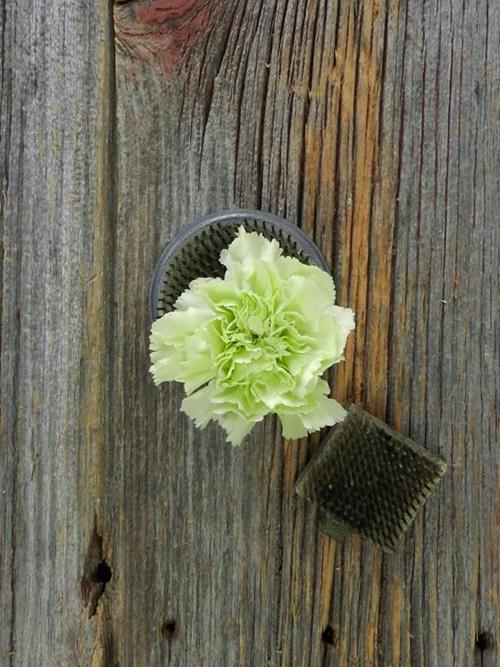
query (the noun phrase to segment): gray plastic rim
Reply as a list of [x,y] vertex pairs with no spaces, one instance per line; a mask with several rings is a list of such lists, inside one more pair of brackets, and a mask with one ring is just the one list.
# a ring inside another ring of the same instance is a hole
[[270,213],[251,209],[230,209],[207,215],[180,230],[167,244],[153,271],[149,289],[149,311],[151,324],[157,319],[156,314],[160,287],[166,267],[181,246],[185,243],[188,238],[202,229],[215,223],[228,222],[247,219],[264,221],[277,227],[291,236],[302,249],[304,253],[314,265],[329,273],[330,269],[323,255],[317,245],[298,227],[285,219]]

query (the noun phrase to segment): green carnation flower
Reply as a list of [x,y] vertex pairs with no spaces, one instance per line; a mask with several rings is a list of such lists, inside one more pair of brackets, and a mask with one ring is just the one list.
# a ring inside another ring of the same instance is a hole
[[177,301],[174,310],[153,323],[151,337],[151,371],[156,384],[174,380],[184,383],[187,396],[181,407],[201,428],[214,418],[226,431],[230,442],[236,446],[267,413],[276,413],[282,422],[284,438],[297,438],[343,419],[346,412],[339,403],[328,397],[329,385],[320,377],[328,367],[341,361],[348,334],[354,327],[354,314],[352,310],[335,305],[335,289],[331,276],[320,269],[283,255],[279,244],[257,233],[248,233],[240,226],[237,238],[221,253],[220,260],[227,270],[224,278],[201,278],[194,280]]

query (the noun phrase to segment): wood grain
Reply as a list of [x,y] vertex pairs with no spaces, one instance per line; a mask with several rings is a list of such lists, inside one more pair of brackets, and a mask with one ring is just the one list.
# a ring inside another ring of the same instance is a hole
[[105,289],[100,267],[110,265],[103,232],[107,215],[109,94],[114,69],[110,10],[104,3],[54,3],[23,1],[2,4],[1,153],[2,268],[1,395],[1,445],[0,595],[2,615],[0,626],[0,665],[89,665],[96,646],[96,627],[88,621],[80,594],[80,583],[97,512],[101,516],[99,471],[104,452],[106,400],[99,388],[110,382],[104,361],[109,349],[96,346],[105,327],[109,285]]
[[[180,667],[348,666],[493,667],[499,660],[498,411],[500,136],[500,17],[489,0],[412,3],[393,0],[254,0],[130,0],[114,3],[115,44],[108,2],[53,4],[21,0],[1,5],[3,50],[1,113],[3,282],[2,301],[1,599],[0,654],[6,665],[169,665]],[[300,442],[284,441],[273,417],[259,425],[241,448],[231,449],[216,426],[199,433],[179,411],[182,392],[176,385],[155,389],[149,376],[147,283],[164,244],[175,232],[201,214],[232,206],[260,208],[284,215],[314,238],[331,264],[341,304],[356,309],[357,327],[340,368],[330,376],[337,398],[353,401],[447,459],[450,471],[394,557],[354,537],[341,546],[321,536],[315,511],[293,493],[294,480],[319,443],[318,434]]]

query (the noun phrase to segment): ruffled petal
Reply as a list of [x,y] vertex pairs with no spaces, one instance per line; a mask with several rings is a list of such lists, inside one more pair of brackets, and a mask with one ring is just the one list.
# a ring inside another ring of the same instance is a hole
[[250,421],[239,415],[238,414],[229,412],[218,417],[219,424],[227,431],[227,441],[231,443],[234,447],[240,445],[243,439],[251,430],[256,422]]
[[169,312],[154,322],[152,326],[150,341],[150,349],[154,351],[160,349],[165,346],[183,342],[188,337],[196,333],[210,321],[212,317],[212,312],[190,308],[186,310]]
[[210,383],[209,385],[197,391],[183,400],[181,406],[181,410],[187,414],[192,419],[198,427],[202,428],[207,425],[209,421],[213,418],[213,406],[211,402],[211,398],[213,394],[214,388]]
[[313,410],[301,416],[301,421],[309,433],[315,431],[325,426],[331,426],[342,421],[346,415],[346,411],[338,402],[323,395],[318,397]]
[[299,416],[295,414],[277,413],[282,425],[282,433],[284,438],[289,439],[298,439],[307,436],[307,430],[304,426]]
[[235,277],[247,277],[253,273],[258,267],[264,264],[271,264],[276,261],[283,251],[276,240],[270,241],[262,235],[255,232],[247,232],[243,226],[240,226],[237,237],[228,248],[222,251],[220,257],[220,262],[227,268],[226,279],[231,280]]
[[304,264],[295,258],[282,256],[277,261],[277,268],[282,279],[285,281],[293,277],[301,277],[313,282],[317,290],[327,295],[330,303],[335,303],[336,294],[333,279],[329,273],[313,265]]

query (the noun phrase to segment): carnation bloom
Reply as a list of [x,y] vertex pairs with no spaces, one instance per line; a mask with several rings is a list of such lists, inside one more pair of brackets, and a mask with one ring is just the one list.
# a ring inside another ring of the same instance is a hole
[[230,442],[236,446],[256,423],[269,413],[276,413],[282,422],[284,438],[297,438],[343,419],[346,412],[339,403],[328,397],[329,385],[320,377],[328,367],[342,360],[347,337],[354,326],[354,314],[352,310],[335,305],[335,289],[331,275],[316,267],[304,264],[297,259],[283,256],[279,244],[255,232],[248,233],[240,226],[237,238],[221,253],[220,261],[226,268],[225,278],[201,278],[194,280],[176,302],[175,309],[153,323],[151,337],[151,371],[156,384],[174,380],[184,383],[186,395],[181,407],[201,428],[214,418],[226,431]]

